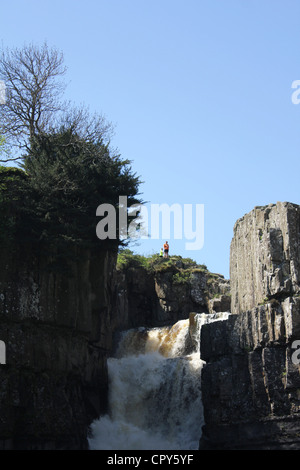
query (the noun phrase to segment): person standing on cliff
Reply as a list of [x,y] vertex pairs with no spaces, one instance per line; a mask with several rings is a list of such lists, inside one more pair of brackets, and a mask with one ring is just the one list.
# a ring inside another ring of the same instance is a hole
[[169,245],[167,241],[166,242],[164,245],[164,257],[167,258],[169,257]]

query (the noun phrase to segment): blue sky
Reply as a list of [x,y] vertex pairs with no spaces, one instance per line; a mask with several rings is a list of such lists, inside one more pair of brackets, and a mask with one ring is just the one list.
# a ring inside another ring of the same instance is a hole
[[[84,0],[12,0],[1,4],[0,44],[5,47],[18,47],[30,42],[39,45],[45,41],[63,52],[68,71],[65,78],[68,84],[66,97],[77,103],[85,103],[91,110],[104,114],[115,126],[114,144],[124,158],[132,160],[132,167],[144,182],[141,189],[143,199],[151,203],[204,204],[204,247],[199,251],[185,251],[185,240],[170,240],[170,253],[192,258],[207,265],[210,270],[229,277],[229,252],[235,221],[257,206],[285,200],[299,204],[300,105],[292,104],[292,81],[300,79],[300,2],[296,0],[281,1],[275,0]],[[141,240],[134,250],[145,255],[160,250],[161,240]]]

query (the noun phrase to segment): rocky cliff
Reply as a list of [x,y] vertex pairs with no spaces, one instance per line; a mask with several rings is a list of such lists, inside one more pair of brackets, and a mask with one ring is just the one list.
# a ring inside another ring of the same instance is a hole
[[37,247],[25,245],[2,245],[0,249],[0,340],[6,344],[6,364],[0,365],[0,444],[3,449],[87,449],[88,424],[107,411],[107,357],[111,355],[115,332],[137,326],[151,327],[171,324],[189,316],[191,312],[208,312],[232,311],[228,319],[204,325],[201,331],[201,358],[206,362],[202,374],[202,391],[205,422],[200,445],[201,449],[300,449],[300,354],[297,349],[300,338],[300,215],[300,206],[288,203],[278,203],[263,207],[258,207],[237,221],[231,245],[231,297],[229,281],[190,260],[175,256],[168,260],[155,257],[150,260],[132,256],[115,270],[117,254],[111,251],[75,248],[64,254],[50,248],[38,252]]
[[209,272],[205,265],[199,265],[191,259],[174,256],[168,259],[156,257],[146,258],[129,255],[126,263],[117,268],[115,283],[116,292],[115,296],[118,300],[118,318],[123,320],[124,328],[141,326],[154,327],[174,324],[179,320],[188,318],[191,312],[211,312],[230,311],[231,298],[230,293],[230,283],[222,275]]
[[202,388],[205,422],[200,445],[200,449],[300,449],[300,379],[299,356],[296,352],[296,341],[300,340],[300,299],[299,294],[300,230],[300,206],[288,203],[278,203],[263,207],[258,207],[237,221],[231,245],[231,269],[232,315],[225,321],[204,325],[201,334],[201,358],[206,361],[202,374]]
[[34,247],[13,245],[1,247],[0,294],[0,339],[6,344],[6,364],[0,365],[0,444],[3,449],[78,449],[87,447],[87,432],[89,423],[105,410],[107,397],[107,377],[106,360],[111,351],[114,320],[113,316],[111,287],[116,259],[116,255],[107,251],[90,251],[77,248],[68,253],[67,257],[61,258],[56,250],[38,252]]
[[56,248],[10,243],[0,247],[0,340],[6,345],[6,364],[0,365],[0,449],[87,449],[88,428],[92,421],[107,411],[107,394],[108,388],[107,359],[112,353],[117,332],[136,326],[155,326],[174,323],[179,319],[188,317],[190,311],[219,311],[222,306],[230,309],[229,282],[219,275],[210,273],[205,266],[198,266],[195,262],[177,257],[168,260],[156,259],[150,268],[137,262],[138,257],[132,256],[134,263],[116,269],[117,254],[112,251],[83,249],[77,246],[61,252]]
[[230,260],[230,270],[232,305],[232,313],[239,313],[255,307],[268,299],[275,298],[279,299],[300,293],[300,207],[294,204],[277,202],[277,204],[271,204],[265,207],[257,207],[236,222],[234,229],[234,235],[231,243]]

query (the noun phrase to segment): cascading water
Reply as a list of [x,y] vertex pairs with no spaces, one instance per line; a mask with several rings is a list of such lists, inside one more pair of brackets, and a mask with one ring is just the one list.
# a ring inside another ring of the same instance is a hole
[[92,423],[91,429],[92,435],[89,440],[90,449],[109,450],[187,450],[198,449],[203,419],[200,376],[203,362],[200,357],[200,329],[203,324],[214,321],[228,319],[229,312],[212,314],[191,314],[189,319],[180,321],[171,327],[154,328],[150,329],[142,328],[128,330],[122,334],[115,356],[108,360],[109,386],[109,414]]

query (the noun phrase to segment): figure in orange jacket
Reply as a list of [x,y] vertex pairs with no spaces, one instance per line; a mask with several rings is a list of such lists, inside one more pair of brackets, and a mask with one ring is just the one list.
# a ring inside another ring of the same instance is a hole
[[169,245],[167,241],[166,242],[164,245],[164,257],[167,258],[169,257]]

